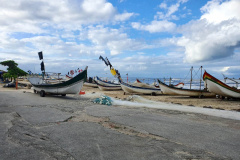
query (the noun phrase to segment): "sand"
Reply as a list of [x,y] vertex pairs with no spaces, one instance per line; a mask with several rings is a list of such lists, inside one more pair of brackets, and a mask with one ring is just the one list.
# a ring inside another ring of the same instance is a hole
[[[155,96],[147,95],[139,95],[147,99],[160,102],[164,102],[182,105],[190,106],[194,107],[211,108],[225,110],[240,111],[240,100],[226,100],[228,99],[223,100],[216,98],[195,98],[184,96],[179,96],[159,95]],[[82,91],[83,91],[87,94],[97,93],[106,95],[115,98],[123,100],[125,100],[130,96],[133,94],[128,94],[124,95],[124,93],[122,90],[118,91],[102,91],[97,88],[87,87],[88,86],[83,86]],[[1,82],[0,87],[0,92],[5,91],[18,91],[29,92],[33,92],[33,90],[29,89],[26,87],[19,87],[18,89],[14,88],[3,88],[4,83],[3,85]]]
[[[155,101],[164,102],[182,105],[190,106],[194,107],[211,108],[217,109],[226,110],[240,111],[240,100],[228,100],[226,99],[224,100],[216,98],[194,98],[186,96],[179,96],[159,95],[155,96],[147,95],[139,95],[147,99]],[[124,93],[122,90],[118,91],[101,91],[97,88],[88,87],[84,86],[82,89],[83,92],[84,90],[86,94],[96,93],[100,93],[111,97],[116,98],[123,100],[125,100],[130,96],[133,94],[128,94],[124,95]]]

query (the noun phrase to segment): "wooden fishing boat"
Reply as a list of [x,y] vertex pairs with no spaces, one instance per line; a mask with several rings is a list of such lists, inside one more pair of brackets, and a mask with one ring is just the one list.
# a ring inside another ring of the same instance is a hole
[[174,95],[188,96],[193,97],[201,97],[199,98],[206,97],[213,97],[217,95],[214,93],[212,93],[206,90],[189,89],[177,88],[173,86],[166,85],[166,84],[162,82],[158,79],[159,84],[161,89],[163,93],[163,94]]
[[96,82],[99,89],[103,91],[109,91],[122,90],[121,85],[117,86],[108,86],[102,85]]
[[95,83],[85,82],[84,85],[85,86],[89,87],[98,88],[98,85]]
[[204,76],[203,74],[203,79],[205,83],[206,86],[208,87],[209,91],[221,96],[223,96],[222,98],[226,97],[231,98],[240,98],[240,90],[234,87],[232,87],[224,83],[211,75],[205,71]]
[[146,83],[135,83],[131,84],[123,82],[121,79],[119,79],[120,81],[121,86],[124,91],[124,95],[126,93],[144,94],[148,94],[155,95],[162,94],[162,92],[160,88],[157,88],[153,86],[145,84]]
[[31,88],[33,89],[35,93],[39,92],[41,97],[44,97],[46,93],[47,94],[52,94],[66,96],[66,94],[75,94],[79,93],[83,85],[83,84],[87,77],[87,66],[85,70],[69,80],[64,82],[62,82],[55,84],[51,84],[47,83],[44,79],[37,77],[28,77],[28,81],[32,84],[33,87]]
[[115,86],[116,87],[121,85],[118,83],[114,83],[109,81],[105,81],[100,78],[97,76],[96,77],[96,82],[101,85],[106,86]]
[[93,79],[95,78],[89,77],[85,83],[84,82],[84,86],[96,88],[98,88],[98,86],[95,80]]
[[[151,86],[146,84],[137,82],[138,83],[132,84],[131,84],[123,82],[122,78],[121,77],[119,72],[113,68],[111,64],[107,58],[106,56],[105,60],[101,55],[99,58],[100,59],[102,59],[107,66],[110,66],[110,70],[113,76],[118,78],[119,81],[121,86],[124,91],[124,95],[126,93],[149,94],[155,95],[158,94],[162,94],[162,93],[160,89],[155,87],[156,86]],[[99,84],[99,81],[97,81],[98,82]],[[141,86],[138,85],[140,84]],[[97,79],[98,80],[98,76]]]

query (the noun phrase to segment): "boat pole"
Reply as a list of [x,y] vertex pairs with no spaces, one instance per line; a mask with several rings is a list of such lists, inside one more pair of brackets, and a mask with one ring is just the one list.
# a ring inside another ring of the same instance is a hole
[[201,91],[201,87],[202,75],[202,66],[199,68],[201,68],[201,72],[200,81],[200,89]]
[[191,68],[191,75],[190,84],[190,88],[191,90],[192,80],[192,75],[193,65]]

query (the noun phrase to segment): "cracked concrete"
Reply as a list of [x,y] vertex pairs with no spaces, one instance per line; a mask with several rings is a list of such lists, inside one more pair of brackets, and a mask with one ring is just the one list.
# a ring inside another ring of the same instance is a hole
[[[122,106],[111,106],[95,105],[88,99],[77,96],[68,97],[49,96],[42,98],[37,95],[30,93],[0,92],[0,129],[1,143],[0,150],[1,158],[6,159],[239,159],[240,157],[238,153],[240,136],[240,125],[238,121],[190,113],[183,113],[176,111],[168,111],[156,109],[140,108],[134,108]],[[13,98],[15,101],[8,101]]]

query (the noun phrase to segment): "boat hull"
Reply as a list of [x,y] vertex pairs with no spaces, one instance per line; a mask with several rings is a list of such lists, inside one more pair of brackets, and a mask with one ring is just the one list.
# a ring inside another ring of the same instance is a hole
[[29,77],[28,79],[29,81],[32,85],[33,87],[31,88],[35,90],[33,91],[42,92],[43,92],[51,94],[60,94],[64,95],[69,94],[75,94],[79,93],[82,87],[83,87],[83,83],[86,81],[87,75],[87,66],[86,69],[82,72],[80,73],[76,76],[67,81],[55,84],[47,84],[41,79],[37,77]]
[[33,85],[32,89],[37,90],[35,91],[40,92],[42,90],[46,91],[45,92],[45,93],[56,94],[75,94],[79,93],[82,88],[83,84],[83,81],[80,81],[80,82],[73,84],[69,86],[61,87],[41,87],[35,86]]
[[98,85],[98,88],[102,91],[109,91],[122,90],[121,86],[106,86]]
[[121,86],[124,91],[124,92],[129,93],[145,94],[154,94],[152,93],[157,94],[162,94],[162,91],[158,88],[145,88],[132,85],[122,82],[121,81]]
[[221,96],[228,97],[236,98],[240,98],[240,90],[239,90],[235,88],[231,87],[224,83],[219,80],[206,72],[205,72],[203,76],[204,82],[207,87],[208,87],[209,91]]
[[96,82],[101,85],[106,86],[120,86],[120,84],[109,82],[104,81],[98,77],[96,77]]
[[82,85],[89,87],[97,88],[99,86],[95,83],[92,83],[86,82]]
[[216,95],[217,94],[213,93],[203,90],[186,89],[178,88],[171,87],[163,83],[159,80],[157,81],[159,81],[159,85],[163,93],[163,94],[174,95],[188,96],[195,97],[215,97]]

